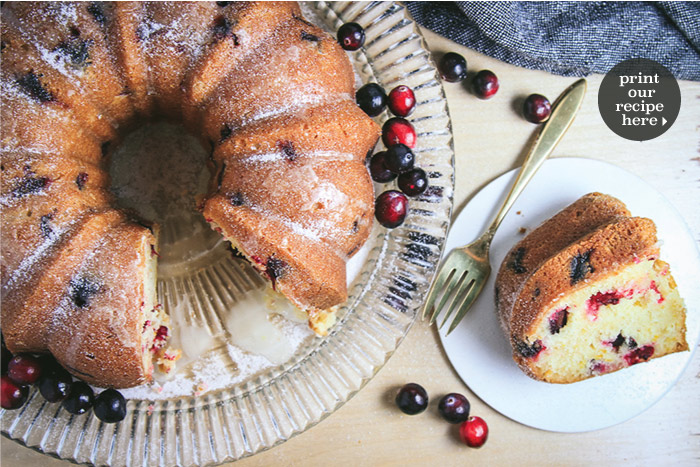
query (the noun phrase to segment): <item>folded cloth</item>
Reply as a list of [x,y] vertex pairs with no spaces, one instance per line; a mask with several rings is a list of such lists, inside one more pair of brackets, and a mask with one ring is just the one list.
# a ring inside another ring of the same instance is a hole
[[458,43],[511,64],[567,76],[584,76],[591,73],[605,73],[621,61],[632,58],[646,58],[659,62],[671,71],[677,79],[700,80],[700,2],[535,2],[501,1],[495,2],[407,2],[408,9],[419,24]]

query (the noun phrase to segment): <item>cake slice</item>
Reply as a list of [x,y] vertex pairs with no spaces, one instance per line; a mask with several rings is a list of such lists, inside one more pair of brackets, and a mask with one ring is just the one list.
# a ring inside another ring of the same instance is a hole
[[[685,337],[685,307],[667,263],[660,260],[655,226],[652,220],[624,215],[624,209],[611,197],[594,193],[586,196],[546,222],[513,247],[503,262],[496,281],[497,304],[502,326],[513,348],[513,358],[524,372],[535,379],[555,383],[569,383],[612,372],[648,360],[688,349]],[[580,232],[581,236],[563,246],[560,237],[550,237],[558,232]],[[597,227],[595,219],[606,212],[611,218]]]
[[104,235],[99,244],[63,284],[61,300],[52,314],[48,349],[64,367],[83,380],[96,385],[109,381],[109,385],[117,388],[130,387],[150,381],[155,364],[168,371],[180,354],[167,348],[169,334],[168,319],[162,307],[156,303],[156,238],[149,228],[126,220],[113,227]]

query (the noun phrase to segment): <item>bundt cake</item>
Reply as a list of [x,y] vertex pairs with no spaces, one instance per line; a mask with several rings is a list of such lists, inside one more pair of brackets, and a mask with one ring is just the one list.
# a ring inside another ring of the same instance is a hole
[[178,354],[167,347],[168,317],[156,299],[157,227],[115,206],[106,169],[114,147],[128,130],[147,119],[179,120],[211,153],[211,189],[198,206],[205,218],[281,293],[309,316],[309,325],[321,335],[331,323],[333,308],[347,299],[345,262],[367,241],[373,219],[373,185],[363,161],[376,142],[381,129],[354,104],[355,75],[346,54],[329,35],[304,19],[295,2],[5,2],[2,7],[1,206],[2,334],[11,352],[50,352],[74,375],[97,386],[125,388],[149,381],[155,365],[168,369]]
[[616,371],[634,364],[688,349],[685,337],[685,308],[667,264],[660,260],[655,224],[647,218],[632,217],[623,203],[608,195],[592,193],[584,196],[545,222],[515,245],[506,256],[497,275],[495,289],[498,314],[503,329],[512,346],[514,360],[525,373],[534,379],[554,383],[569,383]]

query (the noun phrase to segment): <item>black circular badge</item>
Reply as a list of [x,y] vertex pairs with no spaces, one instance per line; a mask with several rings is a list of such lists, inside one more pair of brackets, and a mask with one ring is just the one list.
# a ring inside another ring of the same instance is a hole
[[618,135],[629,140],[644,141],[658,137],[670,128],[678,116],[681,100],[680,88],[674,76],[663,65],[651,60],[638,58],[623,61],[606,74],[601,84],[598,97],[599,111],[607,126]]

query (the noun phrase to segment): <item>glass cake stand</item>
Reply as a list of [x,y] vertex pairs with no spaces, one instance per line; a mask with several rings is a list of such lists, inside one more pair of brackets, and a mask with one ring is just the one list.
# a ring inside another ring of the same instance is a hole
[[[118,424],[104,424],[92,415],[71,416],[56,403],[47,403],[34,388],[26,405],[17,411],[0,410],[2,434],[31,448],[69,461],[106,465],[206,465],[241,459],[281,443],[317,424],[357,393],[378,371],[397,348],[417,316],[441,256],[453,206],[454,156],[450,119],[443,89],[420,33],[403,5],[389,2],[316,2],[303,5],[305,15],[333,34],[345,22],[357,22],[365,28],[366,40],[363,50],[350,53],[360,83],[377,82],[387,91],[402,83],[414,89],[418,104],[410,119],[417,131],[416,161],[429,175],[430,188],[422,196],[410,200],[410,211],[402,227],[392,230],[374,227],[346,303],[339,311],[339,320],[326,337],[307,339],[285,363],[262,370],[243,380],[230,379],[223,387],[190,395],[150,399],[129,396],[127,417]],[[206,254],[197,256],[182,267],[169,270],[158,279],[159,297],[168,307],[176,303],[187,308],[187,316],[195,317],[211,335],[216,333],[220,318],[226,314],[240,292],[261,287],[261,282],[230,255]],[[213,251],[226,246],[209,236],[203,243]],[[164,240],[180,241],[174,233],[164,232]],[[237,371],[235,361],[231,360],[231,375]],[[181,287],[176,284],[197,284],[197,287]],[[380,124],[388,118],[385,114],[377,119]],[[377,185],[377,193],[390,187]]]

